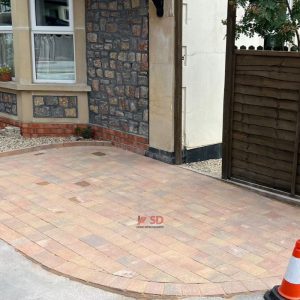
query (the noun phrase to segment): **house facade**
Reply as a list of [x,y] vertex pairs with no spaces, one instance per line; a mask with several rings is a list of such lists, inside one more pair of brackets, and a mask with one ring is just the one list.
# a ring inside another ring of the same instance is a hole
[[173,153],[174,149],[174,118],[173,113],[174,85],[174,0],[166,0],[164,4],[164,18],[157,17],[157,9],[152,1],[140,0],[2,0],[0,7],[0,66],[10,66],[13,70],[13,80],[0,83],[0,121],[1,127],[8,125],[20,126],[23,136],[32,137],[46,135],[72,135],[77,127],[92,126],[96,137],[111,141],[117,146],[140,153],[159,158],[161,152]]
[[[180,140],[180,147],[183,160],[190,161],[221,157],[225,52],[225,28],[220,21],[226,18],[227,1],[215,1],[206,2],[195,0],[182,1],[182,49],[183,63],[180,67],[176,57],[176,8],[177,1],[171,0],[158,1],[148,0],[2,0],[0,6],[0,66],[7,65],[13,69],[13,80],[6,82],[0,81],[0,126],[13,125],[21,127],[23,136],[32,137],[46,135],[72,135],[77,127],[91,126],[97,138],[111,141],[117,146],[171,163],[175,161],[176,141]],[[175,118],[178,86],[182,86],[182,118]],[[183,74],[182,82],[176,76],[176,67]],[[162,17],[158,5],[163,3],[164,12]],[[175,134],[178,127],[182,128],[180,136]],[[239,42],[248,44],[249,40],[245,39]]]

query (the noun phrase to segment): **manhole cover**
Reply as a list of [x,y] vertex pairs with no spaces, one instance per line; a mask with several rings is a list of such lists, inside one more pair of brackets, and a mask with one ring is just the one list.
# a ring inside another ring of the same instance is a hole
[[99,156],[105,156],[105,154],[101,152],[96,152],[91,154],[94,154],[92,155]]

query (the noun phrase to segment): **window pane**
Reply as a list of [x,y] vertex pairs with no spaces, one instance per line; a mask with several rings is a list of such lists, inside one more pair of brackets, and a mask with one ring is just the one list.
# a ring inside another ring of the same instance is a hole
[[67,0],[35,0],[36,16],[36,25],[39,26],[69,26],[69,1]]
[[11,12],[11,1],[9,0],[0,0],[0,26],[10,26],[12,25]]
[[0,66],[8,66],[12,68],[12,70],[14,66],[13,57],[13,35],[10,33],[0,33]]
[[36,79],[41,80],[75,80],[75,71],[74,54],[73,35],[43,34],[34,34],[35,55],[36,75]]

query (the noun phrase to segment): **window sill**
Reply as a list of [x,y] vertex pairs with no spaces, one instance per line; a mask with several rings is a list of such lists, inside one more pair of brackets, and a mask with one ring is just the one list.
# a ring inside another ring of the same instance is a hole
[[67,83],[63,84],[59,83],[59,84],[52,83],[48,84],[44,83],[36,84],[21,84],[13,81],[5,82],[1,82],[0,80],[0,88],[9,89],[7,90],[24,91],[51,91],[60,92],[58,91],[65,92],[87,92],[91,91],[91,87],[86,84],[76,84],[72,83],[72,84]]

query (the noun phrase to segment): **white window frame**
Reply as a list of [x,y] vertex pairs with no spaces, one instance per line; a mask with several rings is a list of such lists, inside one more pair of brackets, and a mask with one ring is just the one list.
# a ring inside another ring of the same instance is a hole
[[[33,80],[34,83],[76,83],[77,74],[76,69],[76,52],[75,54],[76,47],[74,29],[74,19],[73,0],[68,0],[69,4],[69,26],[36,26],[36,15],[35,0],[30,0],[31,37],[32,58]],[[37,34],[51,34],[56,35],[54,34],[65,35],[72,35],[73,37],[74,64],[74,80],[41,79],[37,79],[35,53],[35,46],[34,35]]]
[[[0,34],[11,34],[13,38],[14,41],[13,31],[13,29],[12,25],[8,26],[1,26],[0,24]],[[12,12],[11,10],[11,14],[12,16]],[[13,79],[14,81],[14,76]],[[14,52],[13,55],[14,56]],[[14,59],[14,57],[12,58]],[[14,69],[14,66],[13,67]]]
[[[1,26],[0,24],[0,33],[12,33],[12,25],[10,26]],[[12,7],[11,9],[11,18],[12,16]]]

